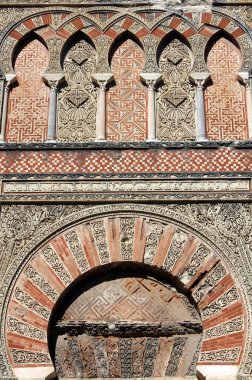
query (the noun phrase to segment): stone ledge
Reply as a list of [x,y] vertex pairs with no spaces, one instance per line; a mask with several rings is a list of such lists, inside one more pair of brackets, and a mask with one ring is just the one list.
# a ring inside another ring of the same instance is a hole
[[0,143],[0,151],[32,150],[102,150],[116,150],[139,149],[143,150],[152,149],[166,149],[170,150],[177,149],[216,149],[226,147],[226,148],[245,149],[252,149],[252,140],[245,140],[243,141],[173,141],[168,142],[163,141],[141,142],[109,142],[105,141],[99,142],[94,141],[92,142],[86,142],[76,143],[72,142],[66,143],[61,142],[55,143],[56,142],[32,143]]

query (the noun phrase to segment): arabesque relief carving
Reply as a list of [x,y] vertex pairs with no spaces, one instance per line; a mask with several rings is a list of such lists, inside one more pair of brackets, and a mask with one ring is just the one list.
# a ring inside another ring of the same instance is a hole
[[86,206],[74,206],[70,205],[66,206],[61,205],[33,206],[35,205],[11,206],[6,205],[1,207],[0,236],[0,258],[1,262],[0,273],[0,283],[1,283],[3,276],[13,259],[17,258],[19,253],[28,242],[31,237],[37,235],[42,229],[47,227],[68,214],[73,212],[73,210],[79,210]]
[[189,48],[177,38],[168,44],[161,54],[159,61],[159,66],[161,71],[164,84],[158,91],[157,98],[157,135],[160,140],[195,140],[196,135],[195,116],[195,90],[189,81],[188,76],[191,66],[191,60]]
[[68,52],[64,60],[64,69],[67,86],[61,90],[59,94],[58,117],[58,141],[86,141],[93,140],[95,137],[96,113],[97,103],[97,90],[92,82],[91,75],[95,70],[96,54],[94,48],[83,39],[76,43]]

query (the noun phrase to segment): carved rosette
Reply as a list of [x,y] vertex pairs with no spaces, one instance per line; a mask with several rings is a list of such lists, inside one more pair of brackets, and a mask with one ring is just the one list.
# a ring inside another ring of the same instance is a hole
[[174,39],[166,47],[161,54],[159,62],[160,71],[161,71],[164,84],[158,91],[157,98],[157,132],[159,140],[168,140],[172,141],[177,140],[195,140],[196,136],[195,117],[195,92],[188,79],[188,74],[191,67],[190,49],[178,39]]
[[60,91],[59,98],[58,127],[58,140],[67,142],[70,141],[85,141],[94,140],[95,136],[96,111],[97,107],[97,90],[91,80],[91,74],[95,71],[96,57],[95,49],[84,40],[81,40],[70,49],[66,55],[64,62],[64,69],[67,86]]

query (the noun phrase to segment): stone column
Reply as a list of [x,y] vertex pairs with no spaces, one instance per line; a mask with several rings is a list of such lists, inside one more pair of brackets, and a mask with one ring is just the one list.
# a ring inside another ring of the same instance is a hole
[[97,106],[96,127],[96,141],[99,142],[106,141],[106,90],[108,82],[112,80],[114,74],[110,73],[97,73],[92,75],[92,78],[97,85],[99,86],[99,90]]
[[50,88],[50,97],[49,102],[48,119],[48,123],[47,138],[45,142],[48,143],[56,142],[56,138],[57,116],[57,102],[59,85],[61,84],[64,78],[64,74],[63,72],[59,73],[45,73],[43,77],[47,84]]
[[197,137],[197,141],[206,141],[208,140],[206,130],[205,106],[204,97],[204,87],[206,82],[209,78],[211,73],[207,72],[192,72],[189,77],[196,85],[196,96],[195,100],[196,112]]
[[47,138],[45,142],[56,142],[56,136],[57,116],[57,99],[58,87],[58,83],[59,82],[55,81],[53,82],[49,82],[50,88],[49,112],[48,115],[48,129]]
[[11,86],[16,80],[16,75],[12,73],[10,74],[6,74],[5,77],[5,82],[3,99],[3,103],[1,121],[0,143],[5,143],[5,139],[8,114],[8,109],[9,93]]
[[252,77],[248,78],[248,79],[245,84],[246,86],[246,105],[247,115],[248,133],[248,138],[251,139],[252,139]]
[[155,86],[157,83],[161,78],[161,74],[159,73],[141,73],[141,77],[146,83],[148,87],[148,126],[147,137],[147,141],[156,141],[156,105],[155,90]]
[[148,132],[147,141],[155,141],[156,139],[156,113],[155,94],[155,87],[156,81],[147,81],[148,89]]
[[98,81],[99,88],[98,101],[97,108],[96,129],[96,141],[105,141],[106,139],[106,91],[107,81]]
[[9,92],[11,83],[10,82],[6,82],[4,90],[3,105],[2,111],[1,126],[0,141],[1,143],[5,143],[6,128],[7,124],[8,108]]
[[239,72],[238,77],[239,81],[243,83],[245,87],[246,95],[246,110],[247,118],[248,134],[248,138],[251,139],[252,139],[252,77],[251,77],[249,72],[245,71],[243,72]]
[[207,141],[206,125],[205,112],[204,91],[204,86],[205,80],[200,80],[202,81],[196,81],[196,86],[197,84],[196,91],[196,105],[197,125],[197,141]]

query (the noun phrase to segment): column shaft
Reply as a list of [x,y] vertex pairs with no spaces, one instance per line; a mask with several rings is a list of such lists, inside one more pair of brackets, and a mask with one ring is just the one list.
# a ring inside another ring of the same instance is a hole
[[96,125],[96,140],[98,141],[102,141],[106,139],[106,82],[100,82],[99,84],[100,86],[98,100],[97,116]]
[[3,105],[2,114],[1,125],[0,142],[5,142],[6,128],[7,124],[8,108],[9,93],[10,85],[8,82],[5,87],[4,94]]
[[203,82],[199,81],[197,84],[196,97],[197,117],[197,140],[200,141],[204,141],[208,140],[206,134],[206,126],[205,113],[204,94]]
[[156,140],[156,121],[155,102],[155,98],[154,83],[153,83],[148,86],[148,134],[147,139],[148,141],[152,141]]
[[55,85],[55,83],[51,85],[50,96],[49,108],[48,121],[48,134],[46,142],[55,142],[56,136],[57,115],[57,82]]
[[252,91],[251,80],[250,78],[246,87],[246,102],[247,116],[248,134],[248,138],[251,139],[252,139]]

